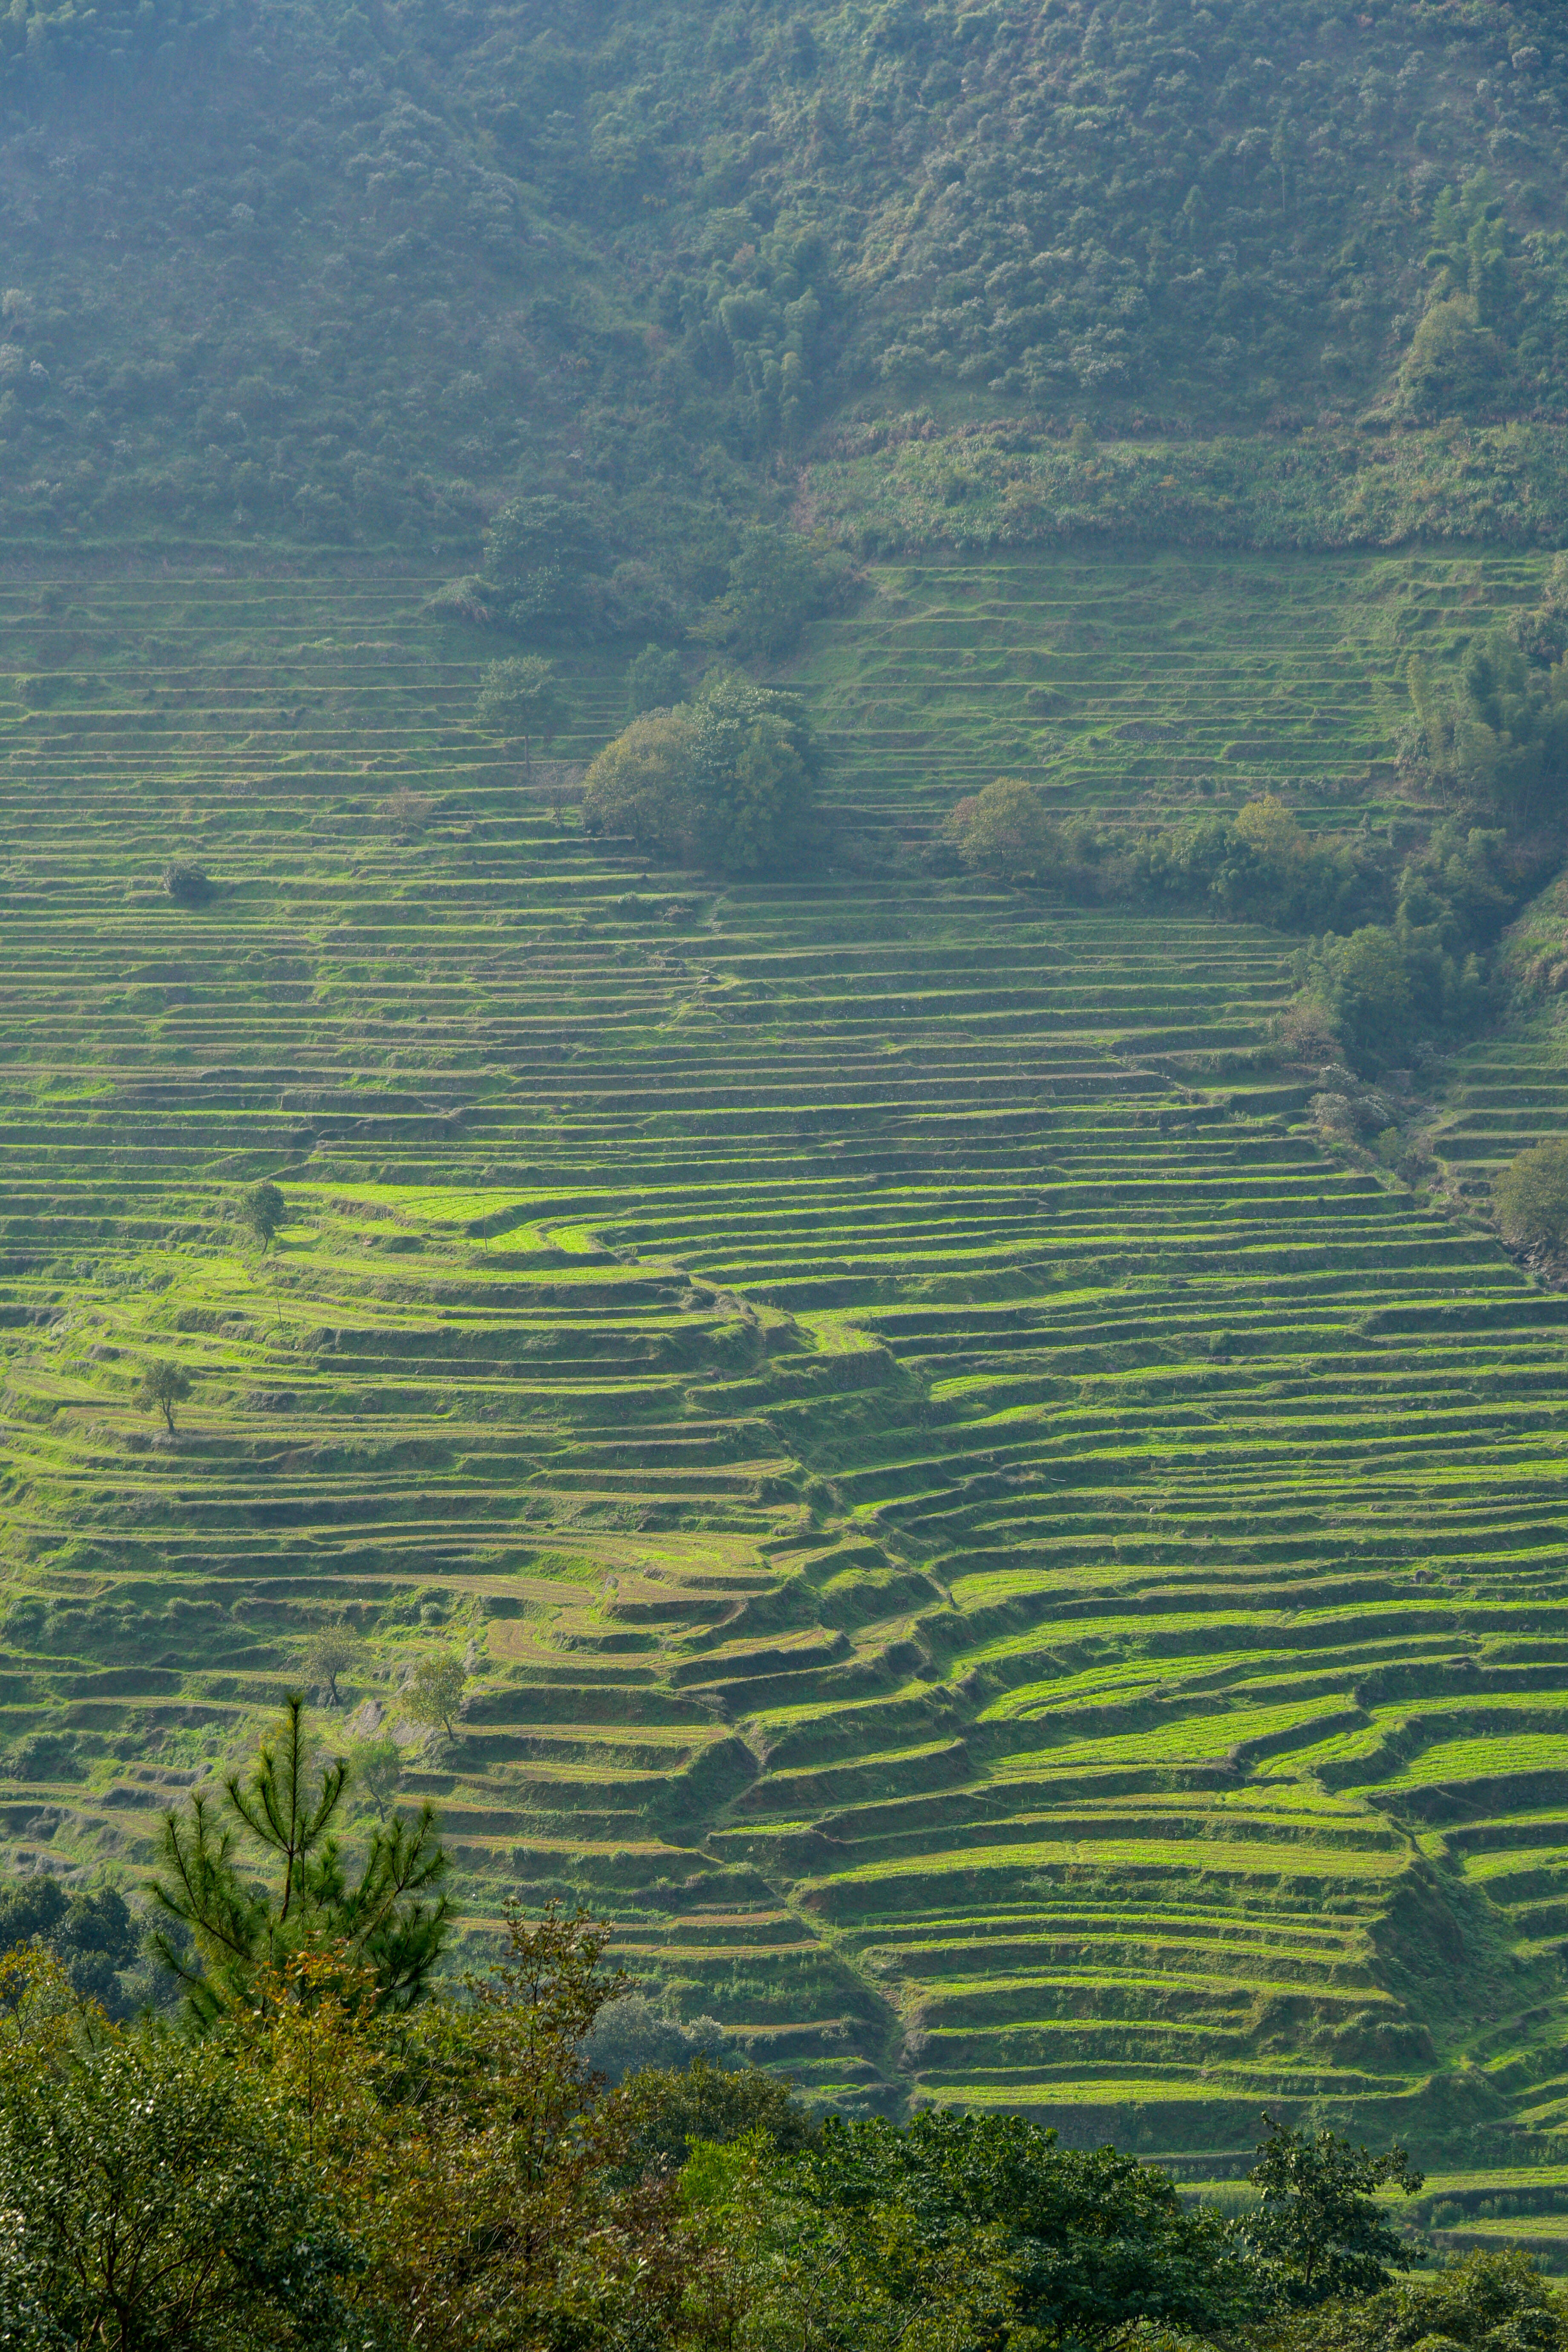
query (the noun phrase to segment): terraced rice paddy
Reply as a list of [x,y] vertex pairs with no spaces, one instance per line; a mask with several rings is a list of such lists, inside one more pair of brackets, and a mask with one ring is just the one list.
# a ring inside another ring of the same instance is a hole
[[[1004,761],[1028,711],[1022,653],[1096,628],[1040,768],[1079,803],[1277,786],[1321,821],[1353,822],[1384,787],[1384,707],[1402,646],[1529,592],[1528,564],[1419,562],[1292,569],[1141,565],[908,572],[806,649],[800,677],[837,733],[842,862],[814,883],[710,887],[591,842],[467,722],[482,643],[441,634],[403,581],[12,583],[0,597],[16,696],[2,711],[5,1616],[0,1814],[9,1858],[135,1860],[161,1806],[241,1745],[325,1616],[343,1610],[374,1641],[352,1727],[396,1717],[399,1670],[435,1643],[464,1650],[473,1684],[457,1748],[408,1761],[404,1789],[437,1797],[478,1924],[510,1893],[584,1895],[618,1921],[626,1957],[824,2093],[888,2105],[910,2094],[1022,2106],[1068,2131],[1224,2165],[1268,2103],[1487,2168],[1552,2155],[1568,2088],[1566,1302],[1530,1284],[1483,1234],[1319,1154],[1296,1086],[1253,1055],[1289,985],[1289,940],[1234,926],[1078,910],[927,875],[915,853],[931,819]],[[290,1220],[272,1257],[240,1248],[234,1192],[263,1172],[283,1183]],[[194,1381],[172,1443],[132,1402],[147,1358],[176,1356]],[[563,752],[581,756],[616,723],[616,681],[584,667]],[[203,908],[172,904],[156,879],[172,854],[195,855],[224,886]],[[1171,724],[1192,750],[1159,761],[1126,728]]]

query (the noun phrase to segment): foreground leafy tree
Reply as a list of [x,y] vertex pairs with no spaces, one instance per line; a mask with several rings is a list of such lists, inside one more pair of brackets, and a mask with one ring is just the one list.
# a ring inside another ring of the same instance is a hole
[[1110,2347],[1146,2324],[1198,2335],[1232,2333],[1262,2306],[1256,2276],[1228,2227],[1212,2213],[1184,2205],[1168,2174],[1106,2147],[1093,2151],[1063,2150],[1051,2133],[1015,2116],[970,2116],[937,2110],[919,2116],[903,2133],[885,2122],[825,2126],[820,2144],[800,2160],[803,2193],[837,2205],[890,2199],[922,2215],[937,2233],[969,2229],[987,2233],[988,2260],[1004,2263],[1014,2324],[1059,2343]]
[[1520,2250],[1473,2252],[1435,2276],[1405,2278],[1380,2294],[1353,2301],[1332,2303],[1303,2315],[1279,2338],[1290,2352],[1413,2352],[1416,2346],[1466,2347],[1466,2352],[1563,2352],[1568,2346],[1568,2305],[1538,2273],[1531,2260]]
[[[262,1745],[249,1776],[231,1775],[216,1805],[198,1792],[184,1815],[171,1810],[162,1825],[162,1871],[147,1886],[162,1922],[152,1937],[156,1953],[183,1987],[193,2016],[209,2027],[254,1999],[258,1983],[302,1950],[331,1945],[348,1966],[363,1969],[374,2010],[405,2010],[426,1995],[448,1934],[449,1900],[439,1889],[448,1869],[428,1803],[413,1824],[396,1817],[378,1822],[358,1870],[352,1874],[332,1831],[347,1792],[349,1768],[342,1759],[321,1761],[313,1751],[303,1699],[291,1696],[281,1724]],[[270,1873],[269,1882],[252,1875],[258,1864]]]
[[1015,2308],[1003,2232],[963,2214],[925,2207],[895,2179],[858,2180],[849,2194],[833,2176],[836,2149],[825,2146],[826,2170],[781,2158],[772,2140],[761,2133],[728,2146],[697,2142],[679,2180],[684,2206],[710,2249],[721,2250],[721,2258],[693,2266],[685,2298],[686,2315],[700,2341],[739,2347],[813,2347],[823,2352],[967,2352],[973,2346],[1005,2342]]
[[1404,2252],[1401,2240],[1372,2194],[1390,2181],[1412,2195],[1424,2182],[1400,2147],[1376,2156],[1325,2129],[1313,2133],[1294,2131],[1267,2117],[1268,2135],[1247,2178],[1261,2190],[1261,2206],[1246,2222],[1246,2236],[1280,2302],[1306,2307],[1350,2295],[1375,2295],[1391,2285],[1386,2265]]
[[169,1434],[175,1433],[174,1406],[191,1396],[191,1381],[183,1369],[168,1359],[151,1361],[145,1368],[135,1395],[135,1402],[144,1410],[162,1411]]
[[463,2000],[434,2001],[405,2016],[378,2015],[334,1951],[301,1954],[235,2026],[243,2060],[289,2087],[314,2182],[361,2252],[355,2313],[368,2342],[447,2352],[532,2352],[544,2346],[677,2347],[687,2340],[680,2312],[691,2276],[708,2258],[679,2211],[675,2182],[616,2181],[614,2162],[626,2139],[581,2050],[601,2006],[623,1991],[626,1979],[604,1963],[608,1931],[581,1914],[552,1908],[532,1926],[510,1912],[504,1960],[489,1979],[466,1980]]
[[129,2032],[75,2003],[47,1958],[36,1954],[6,1962],[0,1988],[6,2020],[0,2039],[0,2340],[40,2352],[91,2344],[110,2352],[251,2352],[277,2347],[326,2352],[343,2344],[342,2284],[356,2265],[354,2248],[293,2159],[295,2124],[285,2095],[218,2046],[145,2030]]
[[1519,1247],[1558,1252],[1568,1243],[1568,1140],[1553,1137],[1520,1153],[1494,1181],[1493,1197],[1500,1229],[1506,1239]]
[[813,795],[822,763],[815,735],[792,698],[758,687],[747,678],[725,672],[706,682],[696,700],[639,718],[599,754],[588,771],[584,794],[584,822],[591,833],[626,834],[641,847],[721,871],[750,874],[776,870],[798,859],[809,846]]

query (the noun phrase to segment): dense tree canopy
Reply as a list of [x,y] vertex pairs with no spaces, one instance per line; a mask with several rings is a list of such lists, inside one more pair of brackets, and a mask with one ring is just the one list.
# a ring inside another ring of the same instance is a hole
[[778,2352],[801,2344],[826,2352],[1120,2352],[1144,2335],[1259,2352],[1371,2352],[1442,2338],[1482,2352],[1563,2352],[1563,2308],[1517,2260],[1480,2257],[1444,2281],[1390,2283],[1385,2265],[1401,2246],[1374,2192],[1422,2185],[1405,2157],[1270,2123],[1250,2178],[1260,2200],[1238,2223],[1182,2196],[1167,2172],[1107,2147],[1075,2151],[1018,2115],[923,2110],[909,2124],[810,2113],[784,2081],[737,2061],[710,2021],[665,2032],[658,2056],[606,2083],[595,2055],[646,2051],[659,2020],[612,1959],[610,1930],[582,1910],[504,1908],[493,1966],[458,1981],[437,1971],[445,1907],[429,1900],[440,1857],[427,1820],[405,1849],[425,1865],[394,1887],[384,1826],[356,1872],[332,1842],[345,1769],[313,1759],[302,1706],[294,1704],[226,1796],[253,1858],[216,1838],[202,1808],[169,1824],[156,1949],[189,2002],[183,2018],[113,2021],[59,1955],[93,1918],[124,1940],[125,1906],[29,1880],[0,1887],[0,1931],[21,1940],[0,1957],[0,2341],[29,2352],[88,2344],[132,2352]]
[[822,764],[815,736],[793,698],[758,687],[740,675],[725,672],[708,679],[695,700],[639,717],[602,751],[590,767],[584,788],[584,821],[592,831],[629,835],[639,847],[720,871],[753,874],[778,870],[797,861],[810,850],[814,787]]
[[1458,7],[1415,0],[1352,11],[1331,0],[1217,0],[1205,15],[1140,0],[1007,10],[932,0],[844,9],[834,0],[739,0],[718,13],[658,0],[536,13],[483,0],[458,36],[421,0],[389,0],[373,24],[308,0],[260,18],[223,0],[150,0],[138,11],[36,0],[0,36],[9,258],[0,331],[1,505],[8,529],[213,530],[459,549],[470,567],[488,517],[495,608],[532,627],[699,610],[746,590],[729,574],[746,524],[780,521],[790,468],[817,432],[992,418],[1056,436],[1089,413],[1104,431],[1266,430],[1383,408],[1417,420],[1551,402],[1568,343],[1559,205],[1568,67],[1561,10],[1542,0]]

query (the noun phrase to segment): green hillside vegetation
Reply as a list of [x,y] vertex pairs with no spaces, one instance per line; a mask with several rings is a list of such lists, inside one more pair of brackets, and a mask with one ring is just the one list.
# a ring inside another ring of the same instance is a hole
[[[1169,2174],[1108,2148],[1072,2152],[1022,2117],[925,2114],[905,2126],[814,2114],[763,2072],[697,2060],[605,2081],[587,2058],[605,2016],[626,2000],[601,1924],[552,1906],[535,1925],[509,1909],[500,1958],[484,1973],[389,2004],[364,1948],[289,1922],[294,1862],[319,1888],[327,1856],[270,1837],[269,1887],[230,1890],[240,1906],[271,1906],[275,1935],[237,1971],[234,1948],[207,1954],[233,1992],[173,2031],[160,2019],[118,2024],[77,1987],[58,1952],[40,1941],[5,1955],[0,2063],[0,2175],[11,2220],[0,2274],[0,2323],[19,2352],[86,2340],[237,2348],[288,2344],[336,2352],[346,2343],[520,2351],[541,2343],[656,2344],[702,2352],[800,2338],[848,2347],[989,2341],[1021,2351],[1045,2336],[1093,2348],[1154,2327],[1201,2341],[1319,2347],[1445,2321],[1463,2343],[1558,2347],[1568,2333],[1568,2309],[1518,2255],[1479,2252],[1436,2281],[1396,2284],[1388,2265],[1421,2249],[1378,2197],[1424,2187],[1402,2148],[1376,2154],[1331,2135],[1268,2126],[1237,2216],[1182,2196]],[[293,1705],[248,1786],[280,1800],[269,1833],[294,1824],[287,1795],[312,1738]]]
[[1548,539],[1563,514],[1559,387],[1564,358],[1563,30],[1546,0],[1385,0],[1352,16],[1326,0],[1008,10],[911,0],[884,5],[561,6],[547,20],[493,0],[454,19],[410,0],[345,15],[301,0],[267,14],[159,0],[145,13],[35,8],[5,36],[4,526],[13,533],[385,545],[477,552],[484,522],[509,489],[561,500],[565,576],[596,583],[577,617],[623,630],[679,628],[720,591],[746,518],[784,509],[799,457],[814,457],[807,502],[863,536],[983,543],[1116,526],[1259,544],[1373,542],[1410,536]]

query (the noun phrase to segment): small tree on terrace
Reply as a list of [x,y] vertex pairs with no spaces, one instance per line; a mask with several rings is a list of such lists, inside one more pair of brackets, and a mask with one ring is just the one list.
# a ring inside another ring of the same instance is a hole
[[1568,1244],[1568,1139],[1553,1138],[1523,1150],[1494,1181],[1493,1193],[1500,1226],[1505,1238],[1517,1246],[1559,1252]]
[[240,1223],[258,1242],[263,1255],[268,1250],[286,1217],[286,1199],[277,1184],[269,1181],[263,1181],[247,1187],[240,1195],[238,1213]]
[[1009,882],[1044,878],[1060,860],[1060,841],[1037,791],[1022,779],[1002,776],[984,787],[979,794],[958,804],[945,828],[967,867]]
[[308,1645],[303,1661],[305,1677],[312,1686],[327,1691],[326,1705],[334,1708],[341,1704],[338,1677],[353,1670],[364,1655],[364,1643],[349,1627],[335,1622],[320,1628]]
[[562,710],[554,664],[540,656],[521,656],[500,660],[485,667],[475,712],[479,725],[489,731],[523,740],[525,770],[531,774],[531,742],[535,736],[547,744],[559,727]]
[[419,1659],[403,1696],[404,1711],[413,1722],[443,1730],[448,1739],[455,1738],[452,1719],[461,1702],[468,1677],[462,1662],[453,1652],[430,1653]]
[[181,1368],[168,1360],[154,1360],[145,1367],[142,1378],[135,1394],[135,1402],[142,1409],[162,1411],[170,1434],[175,1432],[174,1405],[187,1399],[191,1392],[191,1380]]
[[388,1736],[363,1741],[353,1749],[349,1759],[353,1780],[366,1791],[381,1818],[384,1820],[396,1793],[403,1769],[403,1755],[395,1741]]

